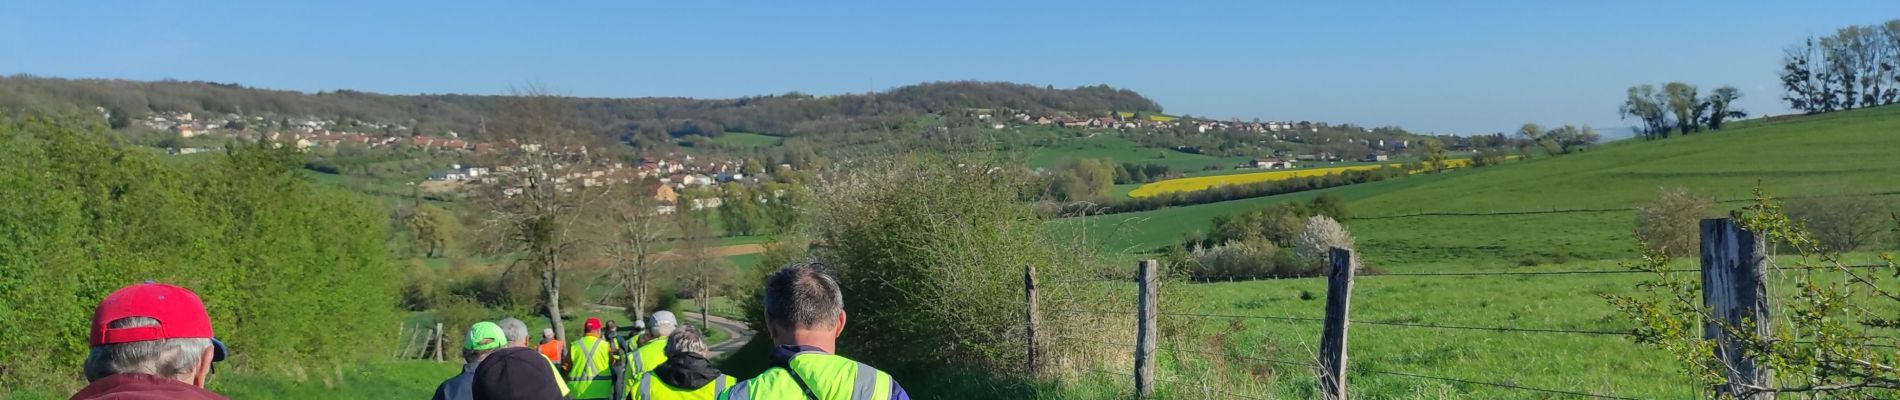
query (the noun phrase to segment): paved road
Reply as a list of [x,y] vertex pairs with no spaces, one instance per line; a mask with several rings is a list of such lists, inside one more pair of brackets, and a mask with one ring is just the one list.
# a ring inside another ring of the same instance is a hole
[[[728,319],[717,316],[710,316],[706,319],[709,324],[730,334],[728,340],[710,346],[711,356],[716,357],[727,352],[736,351],[751,339],[755,332],[751,330],[742,322]],[[682,312],[681,317],[693,320],[700,320],[700,314],[693,312]]]
[[[727,352],[737,350],[750,340],[756,332],[752,330],[743,322],[728,319],[717,316],[710,316],[706,319],[713,327],[726,331],[729,335],[728,339],[719,343],[709,345],[711,356],[715,358]],[[587,307],[606,310],[625,311],[625,307],[591,304]],[[695,312],[681,312],[679,317],[690,320],[700,320],[700,314]]]

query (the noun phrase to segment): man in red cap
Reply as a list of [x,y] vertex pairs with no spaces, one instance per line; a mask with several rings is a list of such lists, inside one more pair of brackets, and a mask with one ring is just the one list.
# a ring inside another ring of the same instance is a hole
[[91,350],[83,366],[84,374],[91,384],[72,396],[73,400],[209,399],[220,400],[225,398],[203,388],[212,372],[212,362],[224,360],[226,353],[224,345],[215,339],[208,313],[199,297],[186,288],[149,282],[124,287],[107,296],[95,310],[91,326],[90,340]]
[[602,323],[598,318],[589,318],[584,321],[585,336],[569,344],[568,375],[568,385],[572,390],[572,398],[576,400],[609,399],[614,395],[614,377],[611,372],[614,355],[612,343],[601,335]]

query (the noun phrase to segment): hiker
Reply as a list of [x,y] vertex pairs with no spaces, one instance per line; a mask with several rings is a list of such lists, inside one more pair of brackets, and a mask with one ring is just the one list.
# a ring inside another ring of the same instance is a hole
[[562,363],[563,345],[562,341],[558,340],[552,328],[544,328],[542,332],[542,340],[538,348],[539,352],[552,362],[556,363],[557,365]]
[[[503,331],[508,347],[530,348],[527,342],[528,338],[528,328],[524,322],[512,317],[501,320],[497,324]],[[560,369],[553,360],[549,360],[549,365],[554,372],[549,375],[554,382],[562,396],[567,396],[570,391],[565,377],[561,375]],[[545,332],[551,335],[552,330],[548,328]]]
[[432,400],[473,400],[473,378],[476,368],[489,354],[508,345],[503,329],[495,323],[483,321],[471,325],[463,346],[463,357],[465,362],[461,373],[441,383],[435,392]]
[[624,343],[619,333],[617,322],[609,320],[605,322],[602,336],[608,345],[609,353],[609,374],[612,380],[612,386],[611,399],[626,399],[628,389],[626,384],[627,378],[625,361],[623,357],[625,350]]
[[612,352],[611,345],[602,335],[602,322],[597,318],[588,318],[584,323],[585,336],[577,340],[569,347],[568,370],[568,384],[572,390],[573,398],[577,400],[611,398],[614,386],[610,369]]
[[719,396],[720,400],[777,400],[808,399],[819,400],[873,399],[909,400],[908,395],[891,376],[868,365],[835,355],[838,337],[844,330],[847,320],[841,288],[823,263],[802,262],[788,265],[773,273],[765,282],[763,302],[766,327],[777,347],[771,352],[769,368],[758,376],[742,382]]
[[147,281],[122,288],[105,297],[95,309],[91,325],[89,341],[91,349],[83,364],[83,374],[91,383],[71,396],[71,400],[106,399],[140,400],[146,399],[222,400],[226,398],[203,388],[212,374],[212,363],[226,359],[226,347],[214,337],[210,318],[201,300],[195,293],[180,287]]
[[667,355],[665,348],[668,337],[677,329],[677,321],[673,313],[663,310],[654,312],[648,316],[646,325],[650,328],[644,336],[648,336],[637,350],[633,351],[630,357],[631,377],[637,377],[641,374],[652,371],[667,360]]
[[548,379],[556,374],[549,362],[533,348],[522,346],[507,346],[488,355],[475,370],[472,387],[474,400],[556,400],[566,398],[557,380]]
[[735,383],[735,379],[720,372],[709,360],[709,349],[699,331],[691,327],[682,327],[673,332],[665,344],[666,361],[652,371],[641,375],[636,386],[634,400],[681,399],[712,400]]

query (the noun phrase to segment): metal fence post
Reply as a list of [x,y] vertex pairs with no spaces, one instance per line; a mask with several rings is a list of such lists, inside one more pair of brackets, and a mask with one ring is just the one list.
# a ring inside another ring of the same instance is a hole
[[1773,399],[1773,393],[1752,393],[1740,389],[1740,385],[1771,386],[1771,372],[1742,351],[1738,334],[1751,334],[1759,338],[1771,337],[1767,302],[1768,296],[1764,280],[1765,239],[1743,229],[1732,219],[1702,219],[1700,227],[1700,241],[1703,294],[1703,303],[1717,320],[1704,321],[1704,338],[1715,342],[1714,356],[1728,366],[1729,384],[1716,386],[1714,390],[1748,400]]
[[1155,368],[1154,356],[1156,345],[1158,304],[1158,262],[1154,260],[1140,261],[1137,279],[1139,293],[1138,332],[1135,354],[1134,378],[1137,398],[1152,398],[1154,391],[1153,387]]
[[1318,357],[1320,370],[1318,374],[1322,398],[1329,400],[1346,400],[1347,386],[1345,376],[1349,308],[1354,272],[1352,251],[1333,247],[1329,252],[1330,271],[1328,275],[1328,290],[1326,299],[1324,324]]

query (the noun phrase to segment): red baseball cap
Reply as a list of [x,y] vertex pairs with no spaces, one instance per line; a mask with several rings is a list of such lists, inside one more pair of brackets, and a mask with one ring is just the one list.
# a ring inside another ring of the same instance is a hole
[[598,318],[593,318],[591,317],[584,321],[584,329],[587,331],[592,331],[601,329],[602,323]]
[[[105,297],[95,310],[92,322],[90,345],[95,346],[155,340],[186,338],[200,338],[211,339],[215,348],[213,361],[223,361],[226,355],[225,345],[214,338],[213,330],[208,313],[201,300],[196,294],[185,288],[148,281],[122,288]],[[147,317],[159,321],[158,325],[127,328],[107,328],[110,322],[129,317]]]

